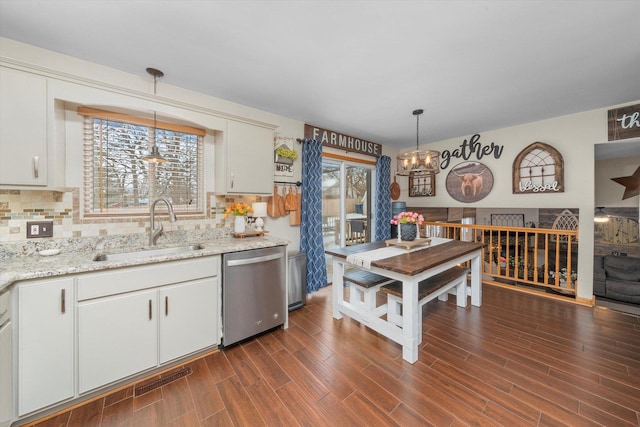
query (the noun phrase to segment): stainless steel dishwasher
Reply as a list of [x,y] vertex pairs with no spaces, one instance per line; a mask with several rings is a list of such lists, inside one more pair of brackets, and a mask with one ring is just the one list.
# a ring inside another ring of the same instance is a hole
[[228,346],[260,333],[284,324],[287,311],[286,286],[286,267],[285,246],[257,249],[223,254],[222,291],[222,327],[223,331],[222,346]]

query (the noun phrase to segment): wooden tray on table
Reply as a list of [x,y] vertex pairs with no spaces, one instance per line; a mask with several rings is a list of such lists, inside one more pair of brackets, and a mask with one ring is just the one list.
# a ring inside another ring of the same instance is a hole
[[424,246],[430,246],[431,242],[431,238],[418,238],[412,241],[402,241],[398,242],[397,239],[390,239],[385,241],[387,247],[392,246],[397,246],[402,247],[409,251],[417,247]]

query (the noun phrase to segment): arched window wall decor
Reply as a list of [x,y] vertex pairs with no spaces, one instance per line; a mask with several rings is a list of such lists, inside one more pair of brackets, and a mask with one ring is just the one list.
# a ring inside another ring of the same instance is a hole
[[513,194],[551,192],[564,192],[564,178],[563,157],[556,149],[549,145],[541,142],[535,142],[527,147],[518,154],[513,163]]

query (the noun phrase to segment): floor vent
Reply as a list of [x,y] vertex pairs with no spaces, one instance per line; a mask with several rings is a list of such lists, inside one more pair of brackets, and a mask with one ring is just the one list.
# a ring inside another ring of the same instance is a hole
[[142,395],[155,389],[170,383],[178,379],[189,375],[192,373],[192,369],[189,367],[181,367],[181,368],[163,375],[160,378],[154,379],[146,383],[139,385],[135,387],[135,397]]

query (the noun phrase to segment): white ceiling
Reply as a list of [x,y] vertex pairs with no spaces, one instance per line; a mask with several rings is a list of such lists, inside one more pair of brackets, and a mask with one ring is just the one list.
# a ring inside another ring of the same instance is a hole
[[168,83],[391,146],[406,148],[416,143],[416,124],[413,109],[424,108],[420,123],[420,145],[542,119],[640,100],[640,0],[566,1],[319,1],[71,0],[0,0],[0,35],[146,77],[145,68],[151,66],[166,72],[159,84]]

